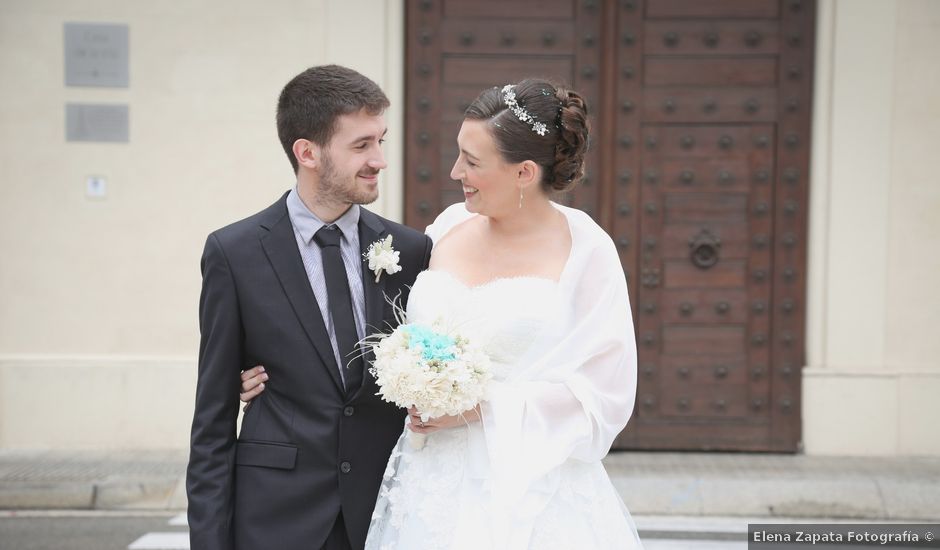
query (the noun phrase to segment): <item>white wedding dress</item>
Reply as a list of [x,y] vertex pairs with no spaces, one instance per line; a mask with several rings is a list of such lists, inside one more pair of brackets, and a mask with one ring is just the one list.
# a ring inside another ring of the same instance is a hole
[[[407,322],[427,324],[440,320],[454,327],[489,354],[494,372],[493,395],[483,406],[483,421],[430,434],[423,449],[415,450],[407,441],[407,429],[390,456],[366,542],[366,550],[520,550],[625,549],[642,548],[628,512],[599,461],[631,412],[635,387],[635,350],[631,355],[632,327],[619,327],[630,331],[625,360],[611,362],[611,342],[581,342],[589,356],[616,366],[618,372],[578,368],[538,367],[542,360],[569,364],[583,352],[559,348],[566,338],[555,331],[592,330],[571,319],[558,323],[572,314],[565,276],[581,270],[569,264],[579,260],[579,243],[573,242],[571,256],[560,281],[531,277],[499,279],[471,288],[446,271],[427,271],[420,274],[411,291],[407,309]],[[447,210],[428,231],[436,242],[452,227],[471,216],[460,204]],[[574,241],[579,236],[577,226],[586,222],[574,211],[558,206],[568,215]],[[606,388],[594,391],[584,382],[585,370]],[[613,414],[603,409],[610,405],[630,408]],[[606,304],[605,308],[621,306],[629,314],[628,304]],[[615,397],[605,404],[605,391]],[[597,304],[583,306],[590,313]],[[593,346],[601,352],[590,355]]]

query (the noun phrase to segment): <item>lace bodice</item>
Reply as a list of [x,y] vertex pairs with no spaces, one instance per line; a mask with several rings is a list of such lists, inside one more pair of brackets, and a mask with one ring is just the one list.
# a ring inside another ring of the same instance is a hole
[[456,329],[487,353],[494,365],[494,376],[498,379],[505,377],[508,368],[519,360],[536,340],[546,321],[556,314],[559,306],[557,283],[548,279],[536,277],[499,278],[479,286],[469,287],[447,271],[425,271],[418,276],[409,298],[407,317],[409,322],[427,324],[439,320]]

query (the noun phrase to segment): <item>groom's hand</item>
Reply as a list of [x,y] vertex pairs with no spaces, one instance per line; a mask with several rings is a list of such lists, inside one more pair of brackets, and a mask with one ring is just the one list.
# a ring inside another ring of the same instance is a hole
[[245,410],[252,399],[264,391],[265,387],[264,382],[268,380],[268,376],[263,366],[259,365],[241,372],[241,387],[240,400],[246,403]]
[[427,422],[422,422],[420,413],[412,406],[408,411],[410,419],[408,427],[411,431],[421,434],[428,434],[443,429],[447,429],[472,423],[480,420],[480,416],[479,405],[473,409],[464,412],[459,415],[430,418]]

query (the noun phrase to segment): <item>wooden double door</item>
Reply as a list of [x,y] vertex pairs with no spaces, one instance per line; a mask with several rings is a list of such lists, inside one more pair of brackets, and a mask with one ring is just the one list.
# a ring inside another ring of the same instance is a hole
[[630,287],[638,349],[638,394],[634,416],[614,448],[795,451],[800,441],[800,370],[804,360],[806,228],[815,2],[799,0],[407,0],[405,223],[422,230],[445,206],[462,200],[461,187],[447,176],[456,157],[456,135],[466,107],[481,90],[538,75],[571,86],[586,97],[591,113],[592,139],[584,182],[561,201],[588,212],[615,240]]

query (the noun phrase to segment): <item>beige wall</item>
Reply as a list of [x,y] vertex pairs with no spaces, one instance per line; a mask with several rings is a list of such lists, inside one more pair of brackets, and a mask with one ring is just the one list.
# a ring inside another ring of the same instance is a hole
[[[293,184],[293,174],[277,139],[273,115],[279,90],[294,75],[312,64],[341,63],[360,70],[386,88],[395,107],[390,112],[389,164],[401,166],[402,0],[312,0],[153,2],[42,0],[7,0],[0,5],[0,155],[0,447],[185,447],[193,399],[200,255],[207,232],[266,207]],[[127,23],[130,36],[130,87],[123,89],[65,87],[63,79],[63,22]],[[125,103],[130,106],[130,142],[126,144],[65,143],[63,105],[67,102]],[[401,209],[401,177],[394,168],[385,175],[383,199],[374,208],[396,219]],[[85,177],[105,175],[108,194],[102,201],[85,198]]]
[[940,272],[936,235],[940,235],[940,187],[937,183],[935,151],[940,141],[940,73],[935,56],[940,49],[940,3],[930,0],[823,0],[820,4],[817,54],[811,211],[808,365],[804,372],[804,441],[807,454],[905,454],[940,455],[940,433],[935,424],[940,415],[940,293],[937,289]]
[[[0,4],[0,181],[0,448],[186,447],[195,380],[196,308],[199,286],[198,259],[207,232],[260,209],[292,184],[292,174],[276,139],[273,115],[277,92],[290,77],[309,65],[332,62],[350,65],[377,80],[391,96],[389,162],[377,211],[398,219],[402,209],[403,0],[297,0],[149,3],[114,0],[9,0]],[[940,188],[929,176],[936,171],[931,152],[940,141],[940,77],[931,53],[940,51],[940,2],[929,0],[820,0],[811,191],[807,368],[804,375],[804,437],[808,454],[940,454],[940,433],[932,424],[940,415],[940,293],[935,289],[940,273],[935,235],[940,234]],[[67,21],[128,23],[130,30],[130,87],[126,89],[66,88],[62,80],[62,24]],[[130,105],[131,131],[129,145],[64,143],[64,102],[122,102]],[[84,198],[87,175],[105,175],[109,194],[103,201]]]

